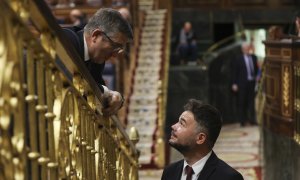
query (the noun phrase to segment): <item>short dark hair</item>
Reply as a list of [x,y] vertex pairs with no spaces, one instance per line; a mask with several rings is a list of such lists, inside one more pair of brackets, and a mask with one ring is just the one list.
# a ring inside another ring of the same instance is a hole
[[220,132],[222,125],[222,120],[220,112],[214,107],[208,104],[202,103],[201,101],[194,99],[190,99],[184,107],[184,111],[189,111],[193,113],[194,117],[198,124],[199,131],[202,132],[206,133],[208,137],[208,144],[211,149],[214,145],[220,133]]
[[99,28],[107,34],[109,35],[113,35],[120,32],[121,33],[127,36],[128,39],[132,40],[133,38],[133,34],[132,29],[130,25],[127,20],[123,18],[121,14],[116,10],[109,8],[101,8],[91,17],[84,29],[84,31],[90,33],[94,30],[98,28]]

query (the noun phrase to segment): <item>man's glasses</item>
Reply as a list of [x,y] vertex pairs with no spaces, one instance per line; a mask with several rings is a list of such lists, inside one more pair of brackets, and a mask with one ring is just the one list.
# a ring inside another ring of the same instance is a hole
[[123,45],[112,40],[106,33],[102,31],[103,35],[108,39],[113,49],[113,52],[121,53],[125,50],[124,49]]

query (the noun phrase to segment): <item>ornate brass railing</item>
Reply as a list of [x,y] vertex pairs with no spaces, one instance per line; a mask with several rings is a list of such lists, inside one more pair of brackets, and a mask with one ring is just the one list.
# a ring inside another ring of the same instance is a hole
[[[60,30],[44,1],[34,0],[1,0],[0,5],[0,106],[0,179],[56,179],[129,179],[127,180],[138,179],[138,153],[133,145],[137,140],[137,134],[133,128],[131,136],[135,142],[131,142],[115,116],[109,117],[102,116],[101,109],[101,93],[94,81],[73,49],[67,47]],[[30,30],[29,22],[39,33],[38,39]]]

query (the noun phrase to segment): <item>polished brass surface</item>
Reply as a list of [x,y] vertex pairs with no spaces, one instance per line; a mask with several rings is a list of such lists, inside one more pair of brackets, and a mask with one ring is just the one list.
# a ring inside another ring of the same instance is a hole
[[[101,180],[122,179],[138,179],[137,173],[138,169],[138,153],[116,117],[103,117],[101,113],[101,101],[99,91],[94,89],[95,85],[90,84],[85,75],[69,55],[63,46],[56,29],[47,24],[51,15],[45,16],[40,8],[39,3],[45,3],[44,1],[28,0],[2,0],[0,4],[0,91],[0,179],[30,179],[34,180],[45,179],[97,179]],[[28,21],[36,28],[34,33]],[[57,61],[64,65],[64,69],[58,65]],[[66,77],[67,72],[72,77]],[[35,36],[37,31],[40,36]]]
[[300,143],[300,93],[299,89],[300,83],[300,65],[295,63],[294,68],[294,77],[295,93],[294,104],[294,108],[295,126],[294,139],[299,145]]
[[282,114],[286,116],[291,116],[291,111],[289,109],[291,89],[290,84],[290,67],[289,65],[285,65],[284,67],[283,65],[283,75],[282,92]]
[[135,144],[139,141],[139,135],[137,129],[135,127],[131,127],[130,130],[129,137],[131,141]]

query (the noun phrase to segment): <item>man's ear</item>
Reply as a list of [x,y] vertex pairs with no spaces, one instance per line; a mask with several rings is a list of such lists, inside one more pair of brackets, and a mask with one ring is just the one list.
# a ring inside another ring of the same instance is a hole
[[101,35],[102,31],[100,29],[96,29],[92,31],[91,35],[92,41],[94,41],[99,37],[97,36]]
[[206,142],[207,136],[205,133],[199,132],[201,133],[198,133],[196,141],[197,144],[204,144],[205,140]]

